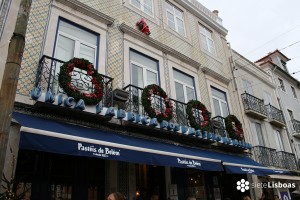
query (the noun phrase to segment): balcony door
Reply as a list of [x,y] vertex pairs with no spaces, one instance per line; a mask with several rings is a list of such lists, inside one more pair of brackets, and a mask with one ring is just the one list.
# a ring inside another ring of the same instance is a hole
[[[63,61],[67,61],[74,57],[83,58],[87,60],[96,66],[96,60],[97,56],[99,35],[62,20],[60,20],[59,23],[57,35],[56,42],[54,57],[58,59]],[[53,83],[53,91],[57,94],[58,84],[58,75],[60,71],[60,66],[58,63],[55,67],[54,72],[55,77]],[[89,76],[83,74],[82,70],[77,69],[75,68],[76,76],[74,72],[74,78],[72,75],[72,80],[80,79],[82,80]],[[76,83],[74,83],[78,89],[85,90],[91,90],[86,88],[80,88],[81,86],[90,84],[86,83],[80,83],[80,81],[76,81]]]
[[274,133],[276,145],[276,150],[279,151],[284,151],[284,148],[282,140],[280,131],[276,130],[274,130]]
[[261,124],[257,122],[251,122],[251,129],[252,131],[255,144],[259,146],[265,146],[263,135],[262,131]]
[[212,92],[213,102],[215,114],[215,116],[227,117],[229,113],[228,105],[226,95],[226,93],[213,87],[211,88]]

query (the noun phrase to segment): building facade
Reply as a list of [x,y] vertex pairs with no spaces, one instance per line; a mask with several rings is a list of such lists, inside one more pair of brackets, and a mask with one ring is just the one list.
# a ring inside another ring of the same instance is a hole
[[[226,39],[227,30],[223,26],[217,12],[211,12],[196,0],[182,1],[177,0],[165,1],[128,0],[116,1],[38,0],[33,2],[26,37],[26,44],[22,62],[13,117],[21,126],[21,136],[16,171],[17,180],[22,178],[16,189],[17,194],[26,193],[26,199],[95,199],[105,198],[111,191],[120,191],[129,199],[149,199],[152,194],[158,194],[161,199],[185,199],[190,196],[200,199],[241,199],[243,195],[250,193],[235,192],[238,180],[247,179],[247,173],[265,176],[269,174],[286,173],[290,170],[279,166],[272,168],[260,164],[249,158],[251,144],[259,145],[259,138],[252,139],[250,120],[245,118],[233,78],[234,69],[228,59],[231,55]],[[286,135],[279,120],[279,131],[283,136],[282,145],[290,152]],[[272,135],[266,137],[267,147],[275,147]],[[267,81],[265,87],[274,89],[274,85]],[[273,125],[267,124],[266,129],[271,130]]]

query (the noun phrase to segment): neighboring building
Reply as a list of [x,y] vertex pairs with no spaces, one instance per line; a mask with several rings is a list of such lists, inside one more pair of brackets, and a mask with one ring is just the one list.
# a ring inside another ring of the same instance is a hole
[[[251,151],[253,159],[262,164],[269,167],[288,169],[292,171],[298,171],[298,163],[295,155],[292,149],[287,129],[288,124],[284,117],[281,107],[277,99],[276,90],[276,86],[273,82],[272,76],[244,57],[235,51],[233,51],[233,59],[235,67],[234,74],[237,86],[237,91],[240,97],[240,101],[243,106],[244,114],[245,129],[249,137],[250,143],[254,145]],[[279,181],[283,183],[288,183],[295,177],[275,175],[270,175],[270,177],[253,177],[253,181],[262,183],[264,182]],[[280,192],[286,192],[291,195],[288,189],[278,189],[274,188],[272,193],[280,195]],[[262,191],[257,192],[259,195]],[[260,198],[260,195],[255,198]]]
[[277,98],[284,116],[287,126],[287,130],[289,134],[290,140],[293,145],[293,152],[296,153],[298,160],[300,155],[300,142],[299,138],[300,134],[300,101],[299,97],[300,93],[300,82],[296,79],[291,76],[285,64],[291,59],[288,58],[282,53],[278,50],[274,50],[276,51],[270,53],[266,56],[255,62],[272,77],[272,82],[277,86],[276,89]]
[[[230,139],[225,129],[224,120],[229,114],[233,114],[243,123],[242,105],[237,105],[238,97],[233,80],[231,64],[229,62],[230,52],[226,39],[227,30],[221,24],[222,20],[217,16],[217,11],[211,12],[195,0],[146,1],[128,0],[121,1],[33,0],[26,36],[26,44],[22,62],[13,117],[21,124],[21,138],[16,173],[17,179],[24,177],[17,187],[17,194],[25,190],[28,199],[46,198],[51,199],[103,199],[112,191],[119,191],[125,194],[128,199],[149,199],[152,193],[159,194],[161,199],[184,199],[191,196],[201,199],[241,199],[245,193],[236,192],[236,182],[247,178],[247,174],[255,174],[263,176],[279,173],[287,173],[289,169],[271,168],[261,165],[248,157],[251,138],[248,125],[244,126],[246,141]],[[85,58],[95,67],[78,62],[74,65],[64,63],[74,57]],[[187,104],[191,99],[201,101],[207,109],[202,106],[190,108]],[[230,123],[235,137],[241,131],[238,122]],[[158,85],[166,92],[167,98],[162,91],[155,96],[151,95],[158,89]],[[288,152],[288,138],[283,138],[282,143]],[[200,125],[202,130],[191,128],[192,124]],[[169,121],[156,122],[161,118],[169,119]],[[206,110],[211,111],[211,121]],[[281,135],[287,134],[279,127]],[[99,104],[98,96],[104,96]],[[276,122],[280,125],[284,127],[284,122]],[[156,84],[151,89],[146,86]],[[272,83],[266,86],[272,88]],[[149,25],[149,30],[144,22]]]

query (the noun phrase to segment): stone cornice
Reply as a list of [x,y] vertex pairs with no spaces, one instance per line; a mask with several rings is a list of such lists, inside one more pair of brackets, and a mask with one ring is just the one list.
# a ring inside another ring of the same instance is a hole
[[211,69],[207,67],[203,67],[201,68],[204,73],[224,83],[227,85],[230,81],[231,80],[227,78],[218,73]]
[[58,2],[71,8],[88,16],[92,18],[102,22],[108,25],[113,24],[113,23],[115,19],[96,10],[91,7],[87,6],[87,5],[80,2],[76,0],[56,0],[56,2]]
[[120,26],[120,28],[123,32],[128,34],[136,38],[138,38],[142,41],[154,47],[155,48],[160,50],[171,55],[173,55],[180,59],[180,60],[190,64],[192,66],[196,68],[197,69],[199,69],[201,65],[200,63],[175,50],[172,48],[152,38],[129,26],[124,23],[123,22]]

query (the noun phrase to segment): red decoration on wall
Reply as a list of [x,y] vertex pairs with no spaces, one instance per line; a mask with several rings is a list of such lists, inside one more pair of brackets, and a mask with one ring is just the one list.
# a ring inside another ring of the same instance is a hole
[[149,27],[146,22],[144,18],[140,19],[142,20],[136,22],[136,25],[140,31],[144,33],[146,35],[150,35],[151,32],[150,31]]

